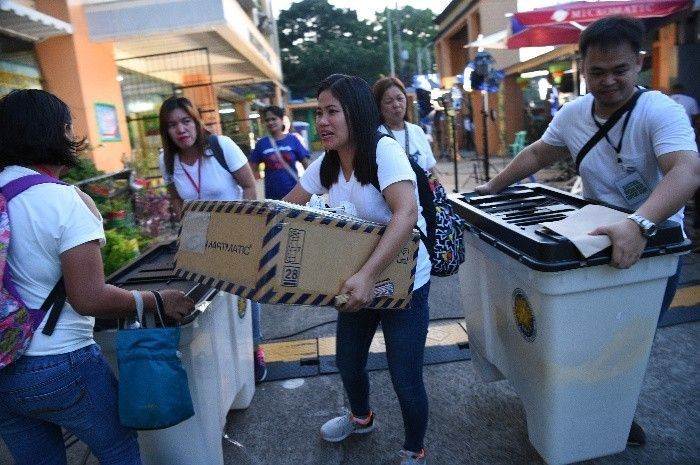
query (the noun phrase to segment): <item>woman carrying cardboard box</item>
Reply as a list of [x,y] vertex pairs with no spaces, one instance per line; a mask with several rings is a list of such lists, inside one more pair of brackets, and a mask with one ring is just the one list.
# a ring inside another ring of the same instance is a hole
[[[316,114],[317,130],[326,152],[310,165],[298,183],[284,200],[302,205],[308,202],[313,194],[328,194],[330,207],[337,207],[344,202],[353,203],[359,218],[387,224],[385,232],[374,251],[359,271],[345,281],[338,293],[348,297],[336,305],[340,313],[337,321],[336,360],[350,404],[350,411],[325,423],[321,428],[322,437],[327,441],[338,442],[355,433],[367,433],[375,429],[375,416],[369,405],[369,380],[366,368],[370,344],[381,321],[391,379],[401,407],[405,431],[401,465],[425,464],[424,436],[427,428],[428,402],[423,380],[423,358],[429,318],[428,297],[429,292],[430,262],[424,244],[420,245],[411,304],[404,310],[369,309],[365,308],[373,299],[374,286],[378,276],[398,254],[410,237],[416,225],[425,232],[426,226],[418,204],[415,175],[401,145],[389,137],[378,137],[377,129],[380,119],[369,84],[357,77],[334,73],[320,84]],[[372,184],[373,175],[378,177],[381,193]]]

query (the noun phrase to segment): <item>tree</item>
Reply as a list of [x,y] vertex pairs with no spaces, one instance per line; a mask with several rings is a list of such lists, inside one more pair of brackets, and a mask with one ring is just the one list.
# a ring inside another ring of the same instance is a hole
[[[388,41],[387,35],[388,29],[387,19],[391,18],[392,26],[396,72],[408,86],[411,82],[413,74],[434,73],[434,63],[433,42],[437,33],[437,25],[433,22],[434,15],[429,9],[421,10],[407,6],[400,9],[386,9],[376,15],[377,22],[381,27],[381,36],[383,41]],[[402,57],[402,50],[406,52],[408,57],[405,61]]]
[[371,84],[385,69],[386,46],[381,44],[370,22],[359,21],[355,11],[333,7],[325,0],[304,0],[298,3],[293,3],[289,9],[281,11],[278,21],[278,26],[282,63],[285,80],[294,97],[313,97],[321,80],[333,73],[345,73],[361,76]]
[[[315,97],[319,82],[332,73],[343,73],[357,75],[363,78],[371,85],[376,79],[389,74],[386,10],[378,15],[375,21],[359,21],[355,11],[334,7],[325,0],[305,0],[292,4],[288,10],[282,10],[277,23],[284,79],[294,98]],[[394,23],[393,32],[397,38],[396,26],[400,18],[401,28],[402,48],[408,51],[409,59],[399,74],[409,85],[411,75],[417,71],[416,54],[420,51],[423,57],[423,69],[427,66],[426,60],[432,62],[432,42],[437,28],[433,21],[433,14],[428,10],[417,10],[411,7],[405,7],[399,10],[391,10],[391,18]]]

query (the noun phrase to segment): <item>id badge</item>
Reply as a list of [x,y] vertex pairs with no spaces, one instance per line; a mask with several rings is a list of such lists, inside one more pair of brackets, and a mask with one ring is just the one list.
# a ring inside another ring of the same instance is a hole
[[636,170],[626,176],[616,181],[616,186],[630,207],[635,208],[648,198],[650,191],[648,187],[644,182],[641,176]]

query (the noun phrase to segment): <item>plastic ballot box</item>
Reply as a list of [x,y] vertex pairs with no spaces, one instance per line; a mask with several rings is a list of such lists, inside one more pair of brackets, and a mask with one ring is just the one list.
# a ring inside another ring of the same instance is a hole
[[680,254],[691,247],[678,224],[671,222],[660,224],[658,233],[650,239],[640,261],[630,268],[622,270],[609,266],[610,248],[584,259],[569,240],[543,227],[540,223],[559,220],[590,203],[568,193],[537,184],[529,184],[510,188],[498,195],[483,195],[475,193],[452,194],[449,198],[457,213],[469,223],[469,232],[465,232],[466,260],[458,272],[471,352],[477,370],[487,382],[507,378],[523,402],[530,441],[544,459],[551,464],[568,463],[619,452],[624,449],[643,380],[668,276],[675,274]]
[[[177,464],[182,465],[223,465],[223,453],[222,436],[227,414],[232,409],[245,409],[250,405],[255,390],[253,356],[252,326],[250,302],[231,294],[220,292],[175,276],[173,261],[177,245],[173,243],[157,246],[108,278],[108,282],[126,289],[154,290],[168,288],[176,288],[188,293],[195,302],[195,311],[181,321],[180,351],[184,368],[187,374],[195,415],[184,422],[166,429],[137,432],[142,458],[145,465]],[[116,320],[97,320],[95,338],[117,377],[119,372],[116,360]]]

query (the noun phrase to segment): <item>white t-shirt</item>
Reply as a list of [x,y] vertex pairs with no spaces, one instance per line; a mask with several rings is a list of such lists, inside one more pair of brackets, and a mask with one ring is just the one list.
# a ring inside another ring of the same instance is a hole
[[[584,197],[600,201],[620,207],[635,210],[644,202],[662,179],[662,173],[656,159],[674,151],[697,151],[695,136],[682,107],[660,92],[649,91],[642,94],[632,112],[625,132],[618,163],[618,154],[604,138],[595,145],[584,158],[580,167]],[[585,144],[598,130],[591,113],[594,98],[590,93],[564,105],[556,115],[542,137],[542,141],[553,146],[566,146],[574,159]],[[630,204],[617,186],[637,172],[648,189],[647,195]],[[617,145],[622,135],[625,114],[607,134],[612,143]],[[683,225],[683,209],[668,218]],[[605,121],[598,119],[600,125]]]
[[[328,193],[330,207],[337,207],[343,202],[351,202],[355,207],[359,218],[383,224],[387,224],[391,219],[392,213],[382,194],[371,184],[361,185],[353,173],[347,182],[341,169],[337,180],[328,191],[322,186],[320,178],[320,169],[322,161],[325,155],[320,155],[307,169],[299,181],[301,186],[307,193],[320,195]],[[377,177],[382,190],[394,183],[405,180],[409,180],[413,182],[416,198],[418,199],[415,174],[405,156],[403,148],[394,140],[383,136],[378,143],[376,157],[378,170]],[[431,265],[427,251],[421,240],[420,244],[414,284],[414,289],[418,289],[429,281]],[[420,205],[417,200],[419,211],[417,226],[425,233],[426,225]]]
[[431,169],[437,164],[433,154],[431,147],[423,130],[419,126],[405,121],[406,130],[391,130],[390,134],[384,125],[380,125],[379,132],[392,135],[394,138],[405,151],[406,144],[405,143],[406,132],[408,131],[409,139],[409,152],[412,159],[426,171]]
[[[62,274],[60,259],[60,254],[74,247],[95,240],[104,245],[105,239],[101,218],[97,218],[89,209],[80,197],[75,187],[52,184],[40,184],[29,188],[12,199],[7,206],[11,217],[11,237],[8,261],[13,274],[13,281],[21,298],[29,308],[39,309]],[[26,354],[35,356],[67,353],[94,343],[93,338],[94,317],[80,315],[66,302],[51,336],[41,334],[46,318],[42,322],[33,336]],[[16,166],[8,166],[0,172],[0,187],[21,176],[39,174],[28,168]]]
[[[240,200],[242,196],[242,190],[231,174],[239,169],[247,163],[247,159],[239,147],[228,136],[217,136],[230,172],[226,171],[216,159],[209,148],[206,154],[192,165],[188,165],[180,162],[179,154],[174,154],[173,174],[169,175],[165,170],[164,154],[160,155],[160,171],[166,185],[174,184],[178,193],[183,200]],[[196,191],[195,184],[200,186],[200,159],[201,161],[201,179],[200,194]]]

